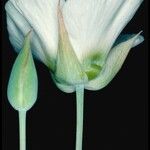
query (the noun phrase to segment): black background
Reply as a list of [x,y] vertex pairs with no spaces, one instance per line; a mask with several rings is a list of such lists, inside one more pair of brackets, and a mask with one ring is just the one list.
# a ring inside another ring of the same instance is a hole
[[[141,150],[146,150],[147,144],[147,130],[148,126],[147,122],[148,112],[148,48],[148,0],[145,0],[136,14],[129,24],[126,27],[123,32],[126,33],[137,33],[142,29],[145,39],[144,43],[131,50],[121,70],[109,85],[100,91],[85,91],[84,128],[83,150],[134,150],[132,149]],[[42,63],[35,61],[37,69],[39,81],[39,89],[37,102],[31,110],[27,114],[27,150],[42,150],[46,149],[57,150],[71,150],[75,149],[75,126],[76,120],[75,116],[76,110],[75,94],[67,94],[62,92],[56,87],[51,78],[47,68]],[[11,68],[17,55],[14,51],[8,39],[8,34],[6,28],[6,21],[4,7],[5,0],[3,0],[2,10],[3,14],[2,23],[2,51],[1,49],[2,57],[2,150],[19,150],[18,121],[18,114],[8,103],[6,91]]]

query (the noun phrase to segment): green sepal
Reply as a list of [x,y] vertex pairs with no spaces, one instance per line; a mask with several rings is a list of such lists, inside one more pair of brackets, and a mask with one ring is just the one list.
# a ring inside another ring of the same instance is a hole
[[64,24],[62,15],[60,9],[58,13],[59,23],[59,41],[57,57],[56,64],[55,77],[56,81],[60,82],[60,83],[72,85],[81,84],[87,81],[87,77],[86,74],[83,69],[77,57],[69,40],[68,34],[67,32]]
[[8,87],[7,91],[8,99],[10,103],[16,110],[20,111],[24,110],[25,111],[29,110],[33,105],[35,102],[37,98],[38,88],[38,80],[36,70],[33,59],[32,54],[30,48],[30,36],[31,30],[26,36],[25,38],[23,47],[16,59],[12,69],[11,74],[9,80]]
[[71,93],[75,92],[76,88],[74,85],[71,85],[57,81],[56,80],[55,76],[52,72],[51,75],[51,76],[57,87],[62,91],[66,93]]

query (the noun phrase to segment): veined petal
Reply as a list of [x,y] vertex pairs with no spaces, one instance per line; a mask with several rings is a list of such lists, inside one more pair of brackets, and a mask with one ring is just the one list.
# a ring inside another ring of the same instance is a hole
[[57,49],[58,38],[57,19],[57,10],[58,0],[50,0],[52,1],[46,0],[43,1],[39,0],[21,0],[17,1],[18,10],[19,8],[23,14],[30,24],[35,31],[38,35],[42,42],[45,49],[48,53],[54,57],[56,57]]
[[[117,11],[115,15],[109,23],[107,27],[105,29],[104,35],[102,39],[100,40],[99,45],[99,46],[101,50],[104,55],[104,60],[105,58],[109,52],[109,51],[113,45],[119,35],[124,28],[127,24],[133,17],[139,7],[143,1],[144,0],[124,0],[120,8]],[[112,2],[113,4],[113,0],[111,0]]]
[[108,55],[108,57],[105,64],[102,69],[98,77],[93,80],[92,80],[85,85],[85,88],[89,90],[98,90],[106,86],[111,81],[121,68],[121,65],[122,67],[124,61],[127,56],[127,55],[132,47],[134,47],[137,43],[138,41],[139,45],[142,41],[143,43],[143,37],[139,35],[140,33],[134,36],[132,35],[129,37],[128,35],[128,40],[124,41],[125,42],[120,43],[112,49]]
[[[9,35],[9,38],[12,45],[17,52],[19,52],[21,49],[22,48],[25,35],[31,30],[33,29],[31,27],[25,18],[23,17],[21,13],[17,11],[14,5],[9,1],[6,5],[7,17],[7,27]],[[41,48],[40,42],[34,31],[32,31],[31,46],[32,51],[37,58],[41,61],[46,64],[46,58],[44,52],[42,50],[42,46]]]
[[[17,23],[22,21],[22,17],[25,20],[35,33],[37,37],[38,41],[36,44],[39,43],[38,46],[40,45],[45,54],[49,57],[54,59],[56,58],[58,41],[58,35],[57,10],[58,0],[43,0],[45,1],[37,0],[11,0],[7,3],[6,7],[7,13],[11,14],[9,13],[11,10],[12,9],[7,9],[8,6],[9,8],[9,5],[13,5],[18,12],[18,15],[20,12],[21,16],[20,17],[15,19],[15,16],[13,19],[14,22]],[[24,21],[20,29],[21,31],[25,29],[21,28],[26,26],[23,26]],[[12,15],[11,18],[13,15],[12,13]]]
[[[103,55],[107,54],[109,51],[115,40],[124,27],[130,20],[133,16],[137,9],[140,5],[142,1],[143,0],[85,0],[68,0],[64,6],[63,9],[63,13],[66,26],[69,36],[70,40],[78,58],[81,60],[89,53],[92,53],[92,50],[97,50],[98,51]],[[120,18],[120,23],[119,21]]]

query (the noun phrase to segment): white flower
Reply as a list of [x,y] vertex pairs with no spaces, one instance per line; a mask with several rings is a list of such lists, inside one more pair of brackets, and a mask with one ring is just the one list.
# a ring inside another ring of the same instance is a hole
[[121,32],[127,24],[130,21],[141,4],[143,0],[74,0],[60,1],[60,9],[58,0],[9,0],[6,5],[7,17],[7,22],[10,41],[16,50],[16,51],[20,51],[24,37],[32,28],[33,34],[31,41],[31,46],[33,54],[46,65],[48,66],[51,71],[53,79],[58,87],[65,92],[71,92],[75,91],[75,86],[78,84],[84,84],[85,89],[96,90],[103,88],[108,84],[120,69],[130,49],[144,41],[143,37],[138,34],[124,35],[119,36]]

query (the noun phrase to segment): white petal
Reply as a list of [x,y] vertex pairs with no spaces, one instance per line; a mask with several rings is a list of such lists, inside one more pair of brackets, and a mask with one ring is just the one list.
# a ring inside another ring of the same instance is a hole
[[[17,11],[14,5],[10,2],[8,2],[5,7],[7,12],[7,27],[9,34],[9,38],[11,43],[17,52],[19,52],[22,48],[25,35],[32,29],[28,22],[25,19],[20,12]],[[33,31],[32,35],[32,39],[31,43],[32,51],[37,58],[43,62],[46,63],[46,59],[44,54],[40,45],[40,42],[34,31]]]
[[[57,15],[57,10],[58,0],[42,0],[44,1],[38,0],[10,0],[13,4],[17,10],[17,11],[21,13],[24,18],[28,23],[28,24],[34,31],[38,37],[39,39],[40,44],[42,48],[46,53],[49,57],[56,58],[58,41],[58,34]],[[17,22],[18,17],[16,20],[14,17],[14,22]],[[22,27],[20,29],[21,31],[24,30]],[[18,23],[20,21],[21,23],[21,20],[18,21]],[[11,9],[7,10],[10,11],[10,10]]]
[[[100,53],[107,53],[106,50],[111,47],[116,38],[126,24],[127,24],[134,14],[142,1],[143,0],[85,0],[68,0],[64,6],[63,9],[63,13],[66,26],[67,29],[69,34],[70,39],[74,49],[75,50],[77,55],[80,60],[89,52],[93,50],[98,50],[102,52]],[[114,35],[115,32],[116,37]]]
[[[115,17],[111,20],[112,21],[108,23],[110,24],[105,28],[105,32],[103,33],[105,33],[99,44],[100,48],[102,51],[103,54],[104,52],[106,57],[108,56],[106,55],[110,52],[109,51],[113,45],[116,39],[127,24],[133,17],[137,10],[141,4],[143,0],[125,0],[122,5],[118,10]],[[113,0],[112,1],[113,3]]]
[[141,36],[137,35],[134,36],[134,38],[131,34],[130,38],[125,41],[121,43],[120,43],[111,50],[106,61],[106,63],[103,68],[99,75],[96,79],[92,80],[85,85],[85,88],[89,90],[97,90],[101,89],[107,85],[111,81],[121,68],[131,48],[134,47],[137,42],[135,41],[141,41]]
[[21,50],[23,43],[23,39],[24,37],[14,23],[10,16],[7,14],[7,28],[9,33],[9,37],[10,41],[17,52],[19,52],[19,50]]

